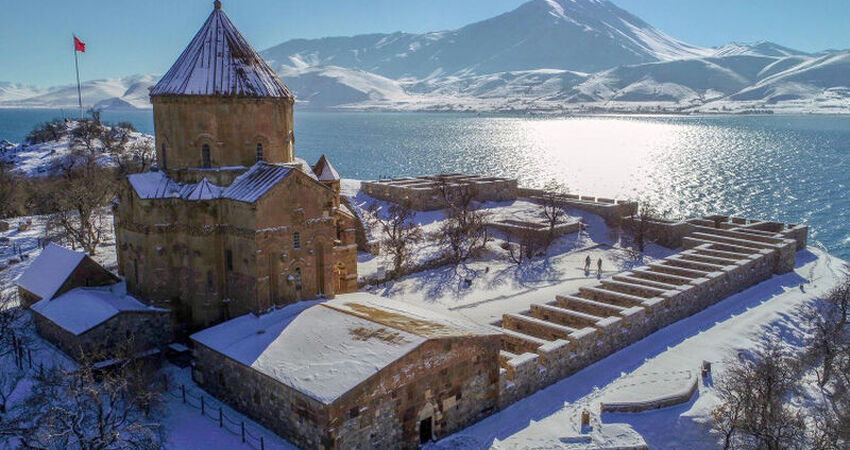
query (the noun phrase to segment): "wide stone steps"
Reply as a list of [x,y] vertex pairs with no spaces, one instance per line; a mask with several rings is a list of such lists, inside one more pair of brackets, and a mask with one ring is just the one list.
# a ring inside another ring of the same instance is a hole
[[727,265],[722,265],[700,262],[685,259],[680,256],[682,255],[676,255],[663,261],[662,264],[691,269],[708,273],[719,271],[723,270]]
[[642,278],[637,274],[631,274],[627,272],[626,274],[613,276],[612,280],[633,284],[636,284],[650,287],[665,291],[670,290],[675,290],[679,287],[678,285],[655,281],[650,279]]
[[532,317],[518,314],[504,314],[502,321],[503,328],[551,341],[559,339],[570,340],[570,335],[579,330],[577,329]]
[[578,329],[588,327],[592,327],[604,318],[571,309],[548,305],[532,304],[530,307],[530,314],[539,319]]
[[710,272],[701,271],[677,266],[669,264],[655,263],[650,263],[648,267],[650,271],[663,273],[692,279],[703,278]]
[[515,354],[532,353],[536,353],[539,347],[544,345],[550,341],[505,328],[501,328],[500,331],[502,334],[502,350]]
[[559,307],[602,317],[620,315],[626,308],[619,306],[570,295],[556,296],[556,305]]
[[651,298],[659,296],[668,290],[644,285],[614,280],[602,280],[601,284],[604,289],[640,297],[647,298]]
[[740,259],[737,260],[733,259],[723,258],[712,256],[704,255],[697,253],[684,253],[679,255],[681,259],[713,264],[721,266],[727,266],[736,264]]
[[589,287],[581,287],[579,290],[579,296],[583,298],[604,303],[606,303],[626,308],[637,306],[641,306],[644,302],[646,298],[609,290],[603,288]]
[[634,269],[630,272],[636,277],[643,279],[675,285],[687,285],[694,279],[692,278],[661,272],[644,269]]

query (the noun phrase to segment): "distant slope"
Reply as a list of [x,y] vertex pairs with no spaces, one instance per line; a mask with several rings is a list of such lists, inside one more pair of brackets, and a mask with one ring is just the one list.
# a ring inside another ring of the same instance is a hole
[[542,68],[594,72],[620,65],[710,55],[712,51],[683,43],[657,30],[645,22],[605,0],[532,0],[509,12],[456,30],[419,34],[399,33],[289,41],[261,52],[273,67],[307,65],[332,65],[369,71],[393,79],[412,78],[419,79],[449,75],[475,75],[513,71],[534,70]]
[[[82,102],[86,107],[101,104],[121,105],[127,108],[149,108],[150,104],[147,96],[147,88],[153,84],[157,77],[153,75],[137,75],[133,76],[113,79],[87,81],[82,84]],[[0,106],[7,107],[62,108],[76,107],[78,103],[77,85],[67,85],[38,92],[31,96],[15,98],[0,97]]]

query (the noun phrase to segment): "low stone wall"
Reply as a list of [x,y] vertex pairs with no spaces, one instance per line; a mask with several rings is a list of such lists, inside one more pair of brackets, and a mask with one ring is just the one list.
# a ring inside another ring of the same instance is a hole
[[[749,240],[771,243],[777,243],[776,239],[794,241],[796,252],[806,248],[808,236],[808,226],[804,225],[779,223],[715,215],[701,218],[675,222],[676,221],[657,220],[650,223],[647,228],[647,239],[669,248],[678,248],[683,246],[685,238],[690,237],[695,233],[709,229],[716,233],[733,233],[726,236],[742,238]],[[623,224],[633,224],[641,219],[634,216],[623,217]]]
[[[488,228],[500,231],[512,236],[528,236],[538,240],[544,240],[550,237],[550,230],[548,224],[541,224],[537,222],[526,222],[507,219],[503,220],[493,221],[486,224]],[[559,237],[568,234],[575,233],[583,229],[583,224],[579,221],[574,221],[557,224],[552,231],[552,237]]]
[[617,275],[595,287],[581,288],[578,294],[558,296],[555,301],[547,304],[532,304],[529,310],[521,314],[504,314],[501,325],[504,331],[503,348],[509,350],[502,356],[503,378],[500,405],[504,406],[547,386],[647,336],[655,331],[694,314],[732,295],[779,274],[793,269],[798,240],[784,237],[794,235],[801,239],[804,235],[797,226],[783,228],[785,236],[765,232],[747,233],[733,227],[728,229],[708,229],[697,224],[689,224],[693,229],[691,236],[682,238],[685,250],[658,262]]
[[517,183],[515,179],[458,174],[441,174],[427,176],[365,181],[361,185],[361,190],[373,198],[396,203],[409,205],[413,210],[426,211],[443,209],[449,206],[446,199],[452,200],[458,198],[463,194],[468,193],[476,201],[493,201],[498,202],[515,200],[517,196]]
[[[620,226],[622,218],[632,216],[637,213],[637,203],[632,201],[618,200],[609,198],[571,194],[565,194],[558,196],[557,201],[562,207],[579,209],[585,211],[598,215],[604,219],[609,226]],[[520,197],[525,197],[537,202],[541,201],[541,196],[545,194],[545,190],[526,188],[519,188],[518,193]]]

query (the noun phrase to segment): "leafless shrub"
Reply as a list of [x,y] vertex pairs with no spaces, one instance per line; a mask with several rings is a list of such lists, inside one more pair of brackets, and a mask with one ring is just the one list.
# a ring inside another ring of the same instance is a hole
[[446,256],[449,261],[456,264],[468,259],[478,250],[483,249],[486,245],[488,237],[486,226],[488,214],[474,207],[473,194],[468,185],[454,186],[449,186],[446,180],[442,179],[438,183],[439,189],[448,207],[449,214],[447,219],[441,224],[439,231],[439,241],[446,249]]
[[143,449],[162,448],[162,428],[155,417],[162,403],[162,395],[166,388],[165,382],[150,365],[133,357],[121,358],[118,365],[107,370],[98,370],[94,363],[95,357],[82,361],[76,370],[57,368],[48,371],[36,384],[31,395],[25,403],[26,419],[19,424],[18,438],[24,446],[32,448]]
[[374,202],[368,209],[368,220],[371,226],[378,229],[381,233],[380,245],[381,253],[391,257],[393,262],[393,275],[397,277],[403,274],[408,268],[413,251],[414,245],[423,239],[422,227],[412,221],[416,214],[408,205],[394,204],[388,208],[388,214],[386,218],[382,218],[380,214],[380,206]]
[[630,235],[632,248],[638,253],[637,257],[644,253],[645,249],[647,243],[652,241],[652,235],[653,223],[663,219],[661,215],[653,205],[647,201],[643,201],[639,203],[636,214],[623,222],[623,229]]
[[549,234],[547,246],[555,239],[555,228],[567,214],[563,206],[562,198],[567,192],[566,187],[553,180],[544,185],[543,192],[540,196],[540,201],[542,208],[541,215],[545,220],[549,228]]
[[784,354],[779,345],[771,341],[749,356],[742,356],[728,363],[725,373],[718,381],[716,391],[721,403],[712,412],[713,428],[723,436],[724,448],[744,448],[778,450],[785,449],[807,448],[806,426],[803,413],[789,406],[788,399],[797,392],[801,369],[793,357]]
[[518,265],[520,265],[544,251],[551,241],[547,238],[543,238],[534,230],[523,227],[519,227],[506,233],[506,242],[501,246],[506,250],[511,261]]

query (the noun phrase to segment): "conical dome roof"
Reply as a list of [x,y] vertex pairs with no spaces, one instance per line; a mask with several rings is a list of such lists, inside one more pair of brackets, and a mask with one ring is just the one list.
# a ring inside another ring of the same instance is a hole
[[220,2],[216,1],[213,12],[174,64],[150,92],[150,96],[167,95],[202,95],[294,98],[292,92],[284,85],[276,74],[251,46],[220,8]]

